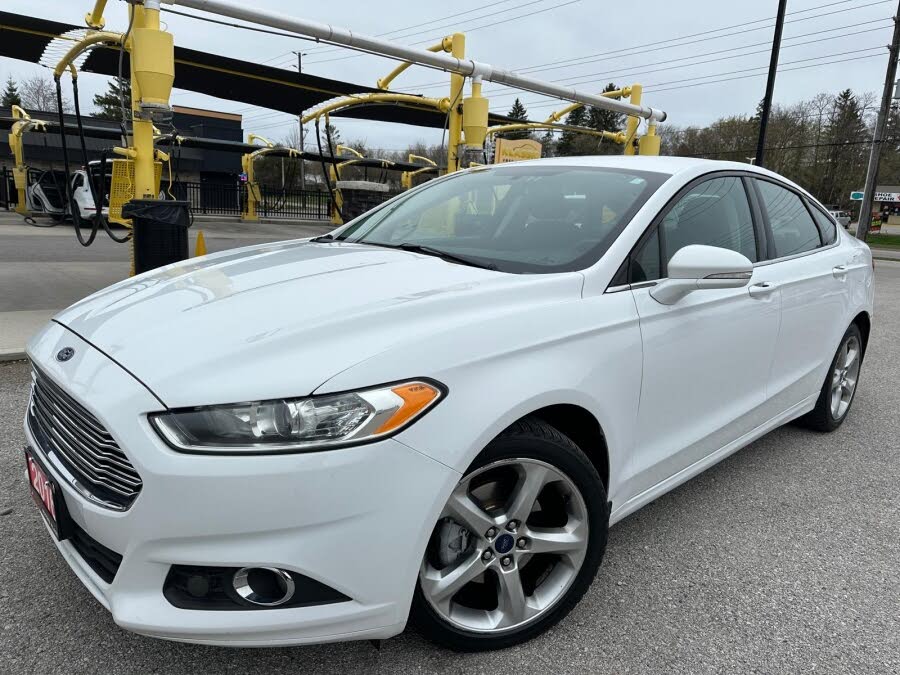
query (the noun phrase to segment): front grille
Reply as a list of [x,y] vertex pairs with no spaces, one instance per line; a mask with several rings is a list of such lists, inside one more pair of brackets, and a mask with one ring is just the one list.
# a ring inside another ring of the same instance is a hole
[[126,508],[132,503],[142,487],[141,478],[113,438],[96,418],[42,372],[34,368],[32,372],[32,395],[29,410],[29,424],[32,432],[45,452],[52,452],[87,491],[100,502]]
[[110,585],[113,581],[122,561],[123,556],[107,548],[94,539],[75,523],[72,522],[72,534],[69,541],[78,553],[98,576]]

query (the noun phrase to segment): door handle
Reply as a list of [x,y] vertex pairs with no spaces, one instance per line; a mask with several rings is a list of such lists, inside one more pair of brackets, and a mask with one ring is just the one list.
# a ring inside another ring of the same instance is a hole
[[751,285],[748,290],[750,296],[756,298],[762,298],[766,297],[776,290],[777,284],[770,282],[762,282]]
[[843,265],[838,265],[833,268],[832,273],[835,278],[842,278],[847,276],[848,270],[847,266],[842,264]]

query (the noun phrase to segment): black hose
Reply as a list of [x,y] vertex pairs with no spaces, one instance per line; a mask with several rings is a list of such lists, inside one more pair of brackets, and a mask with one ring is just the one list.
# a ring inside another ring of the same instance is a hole
[[82,235],[80,224],[80,216],[75,214],[75,210],[77,206],[74,202],[71,189],[70,170],[68,157],[62,94],[60,77],[56,75],[55,79],[57,98],[58,113],[60,128],[60,134],[64,166],[66,203],[72,213],[77,240],[82,246],[86,247],[91,245],[96,237],[99,225],[98,220],[94,220],[90,236],[85,240]]
[[[326,164],[322,149],[319,125],[319,118],[317,117],[315,121],[316,137],[319,155],[320,157],[324,180],[328,189],[332,205],[337,212],[342,222],[344,222],[343,214],[337,203],[329,174],[326,168]],[[330,135],[326,124],[326,131],[329,141],[329,147],[332,157],[334,161],[334,154],[331,150]]]
[[[93,229],[95,233],[101,225],[108,236],[117,243],[126,243],[131,237],[130,231],[123,237],[117,237],[111,230],[108,219],[103,216],[102,209],[102,198],[101,191],[96,188],[87,151],[80,109],[77,79],[73,77],[73,93],[76,121],[82,153],[82,158],[87,176],[88,185],[94,199],[95,211],[93,218]],[[106,155],[105,150],[102,154],[101,179],[105,184],[105,167]],[[73,209],[78,207],[73,204]]]
[[271,211],[276,212],[282,209],[286,203],[287,191],[286,186],[292,185],[296,175],[297,163],[293,163],[289,169],[288,178],[284,186],[282,187],[281,196],[271,208]]

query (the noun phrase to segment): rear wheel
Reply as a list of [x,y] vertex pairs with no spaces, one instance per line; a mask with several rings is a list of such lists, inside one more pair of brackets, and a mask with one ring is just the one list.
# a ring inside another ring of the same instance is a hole
[[422,563],[411,614],[414,625],[430,640],[459,651],[476,651],[509,647],[536,636],[563,618],[586,592],[601,561],[606,544],[609,513],[603,483],[587,457],[571,440],[540,420],[528,418],[509,427],[480,454],[451,495],[436,526]]
[[856,324],[851,324],[843,337],[836,353],[814,409],[809,413],[800,419],[801,424],[814,430],[830,432],[836,429],[843,423],[852,404],[859,379],[863,350],[863,343],[860,331]]

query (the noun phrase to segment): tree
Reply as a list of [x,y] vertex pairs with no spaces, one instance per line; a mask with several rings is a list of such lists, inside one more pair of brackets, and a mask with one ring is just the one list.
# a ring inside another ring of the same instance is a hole
[[10,107],[14,105],[22,105],[21,97],[19,93],[15,82],[11,76],[8,76],[5,89],[2,94],[2,98],[0,98],[0,106],[6,107]]
[[[57,108],[57,101],[56,86],[52,79],[38,75],[34,75],[23,80],[20,86],[20,95],[23,107],[29,110],[56,112]],[[71,103],[64,95],[63,100],[63,112],[69,112],[73,109]]]
[[94,95],[93,102],[95,109],[93,114],[96,118],[118,121],[122,119],[121,107],[123,98],[124,102],[126,121],[131,119],[131,84],[129,79],[123,78],[120,86],[118,78],[113,78],[109,81],[107,91],[101,94]]
[[[507,115],[511,119],[523,122],[528,120],[527,110],[518,97],[517,97]],[[530,132],[527,130],[521,130],[519,131],[513,131],[500,134],[501,137],[507,139],[526,139],[530,137]]]
[[[579,152],[576,143],[578,136],[577,132],[566,130],[562,133],[556,149],[558,156],[570,156],[584,153]],[[569,113],[565,119],[565,124],[569,126],[577,126],[581,127],[586,126],[588,114],[583,106],[579,106]]]
[[[588,111],[587,126],[598,131],[618,132],[623,129],[625,116],[620,113],[591,106]],[[621,154],[623,148],[615,143],[603,140],[593,151],[597,154]],[[610,83],[602,91],[607,92],[614,91],[618,88],[614,83]],[[599,138],[582,137],[592,144],[596,144]]]

